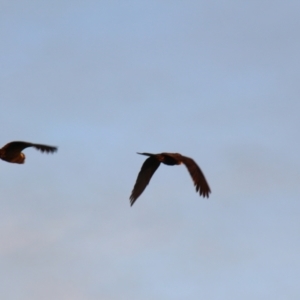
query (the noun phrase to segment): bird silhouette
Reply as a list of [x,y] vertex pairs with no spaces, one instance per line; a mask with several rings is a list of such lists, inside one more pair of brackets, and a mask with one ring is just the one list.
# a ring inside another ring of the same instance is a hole
[[131,207],[137,199],[142,193],[146,187],[149,183],[151,178],[161,163],[171,166],[175,165],[179,165],[182,163],[186,166],[191,176],[197,191],[199,195],[208,198],[211,191],[209,186],[206,180],[204,175],[199,167],[194,160],[188,157],[182,155],[178,153],[163,153],[159,154],[143,153],[137,153],[141,155],[149,156],[145,161],[142,166],[131,194],[130,199]]
[[3,147],[0,150],[0,158],[5,161],[12,163],[24,164],[25,160],[25,154],[21,152],[24,149],[29,147],[33,147],[41,151],[41,152],[52,153],[56,151],[57,151],[57,147],[49,146],[47,145],[37,144],[26,142],[19,141],[15,141],[7,144]]

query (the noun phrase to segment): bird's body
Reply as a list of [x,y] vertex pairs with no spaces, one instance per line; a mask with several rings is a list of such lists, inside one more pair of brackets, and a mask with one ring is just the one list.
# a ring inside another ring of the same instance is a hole
[[139,173],[131,195],[130,200],[131,206],[141,194],[149,183],[151,178],[161,163],[171,166],[176,165],[185,164],[193,180],[197,192],[204,197],[209,198],[210,188],[201,170],[194,160],[188,157],[182,155],[178,153],[162,153],[158,154],[144,153],[137,153],[142,155],[149,156],[145,161]]
[[181,159],[179,158],[183,157],[178,153],[163,153],[159,154],[143,153],[138,153],[138,154],[147,156],[151,157],[155,157],[155,159],[159,162],[170,166],[177,165],[181,164]]
[[21,152],[24,149],[29,147],[33,147],[41,151],[41,152],[52,153],[56,151],[57,151],[57,147],[50,146],[41,144],[37,144],[26,142],[17,141],[6,144],[4,147],[3,146],[0,150],[0,158],[5,161],[12,163],[24,164],[25,160],[25,154]]

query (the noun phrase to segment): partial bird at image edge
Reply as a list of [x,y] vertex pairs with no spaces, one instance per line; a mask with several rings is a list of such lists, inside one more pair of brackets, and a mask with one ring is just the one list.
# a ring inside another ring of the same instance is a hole
[[25,160],[25,154],[21,152],[26,148],[31,147],[37,148],[36,149],[42,151],[40,152],[53,153],[55,152],[59,149],[56,147],[42,144],[38,144],[20,141],[15,141],[7,144],[0,149],[0,159],[1,159],[7,162],[20,164],[24,164]]

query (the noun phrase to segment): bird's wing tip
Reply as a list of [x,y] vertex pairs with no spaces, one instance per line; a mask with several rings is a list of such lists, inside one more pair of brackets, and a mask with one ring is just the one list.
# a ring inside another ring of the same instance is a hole
[[130,206],[134,206],[133,205],[135,201],[135,199],[131,197],[130,198]]

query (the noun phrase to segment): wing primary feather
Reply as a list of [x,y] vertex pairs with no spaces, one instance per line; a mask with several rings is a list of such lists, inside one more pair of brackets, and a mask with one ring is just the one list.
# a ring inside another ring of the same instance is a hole
[[38,150],[42,151],[40,152],[52,153],[57,151],[57,147],[45,145],[39,144],[32,144],[32,146]]

